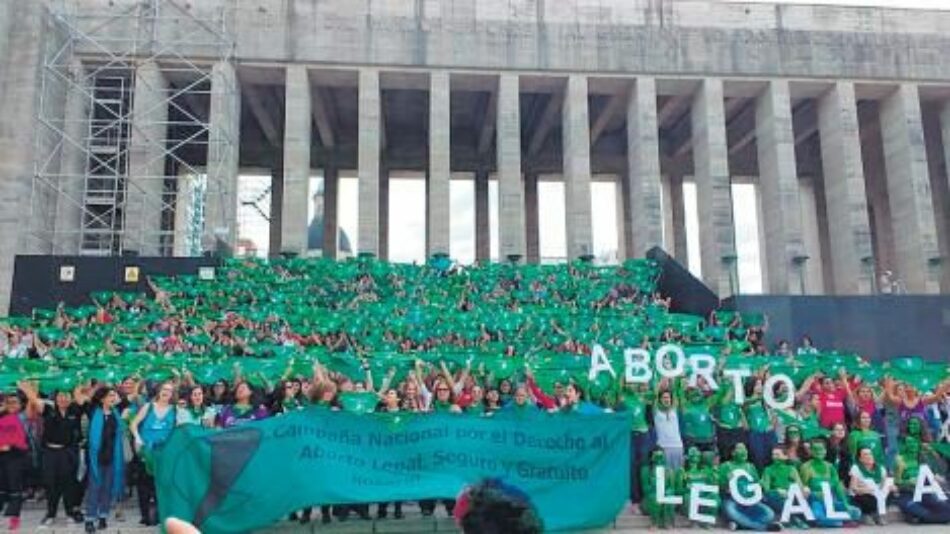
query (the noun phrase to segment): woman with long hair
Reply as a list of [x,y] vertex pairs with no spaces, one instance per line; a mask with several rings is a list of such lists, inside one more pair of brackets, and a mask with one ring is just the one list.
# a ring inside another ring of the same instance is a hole
[[122,439],[125,429],[125,425],[116,406],[119,398],[115,389],[111,387],[102,387],[96,391],[92,398],[90,420],[88,434],[88,485],[86,495],[85,532],[90,533],[95,532],[97,527],[101,530],[107,529],[107,519],[112,503],[121,499],[124,488],[124,461]]
[[[154,479],[148,464],[155,449],[167,440],[175,426],[177,408],[171,403],[175,388],[171,382],[163,382],[159,386],[156,394],[151,401],[140,408],[129,425],[134,441],[136,452],[146,465],[140,473],[137,482],[137,492],[141,517],[140,524],[147,526],[158,526],[157,509],[157,498]],[[154,514],[151,507],[154,500],[155,508]]]
[[223,428],[228,428],[256,420],[267,418],[270,414],[264,406],[254,402],[254,395],[250,385],[244,381],[240,381],[235,384],[233,391],[233,402],[224,406],[217,415],[217,425]]
[[204,392],[203,388],[199,385],[194,385],[187,387],[184,391],[184,405],[177,408],[176,413],[176,426],[190,425],[198,425],[209,428],[214,426],[215,412],[214,408],[206,404]]
[[[857,460],[850,470],[849,492],[852,500],[865,516],[870,516],[876,525],[881,526],[885,524],[884,517],[879,512],[876,493],[885,483],[887,476],[886,469],[878,463],[875,452],[869,447],[862,445],[858,450]],[[897,492],[897,487],[891,486],[889,492]]]

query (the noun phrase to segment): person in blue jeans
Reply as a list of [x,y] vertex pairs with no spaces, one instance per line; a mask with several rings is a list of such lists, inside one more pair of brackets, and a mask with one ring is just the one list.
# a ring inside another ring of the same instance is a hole
[[123,472],[124,462],[122,439],[124,432],[124,424],[116,407],[118,395],[114,388],[104,386],[93,395],[88,436],[88,484],[86,496],[85,532],[90,533],[107,528],[107,519],[112,503],[118,501],[122,496],[124,484]]
[[899,492],[896,501],[906,521],[910,523],[937,524],[945,524],[950,523],[950,500],[941,501],[934,494],[924,494],[920,502],[915,502],[913,498],[920,467],[923,462],[920,441],[913,437],[906,437],[901,445],[900,453],[897,457],[894,476]]
[[738,489],[740,493],[749,494],[748,486],[759,482],[759,474],[754,464],[750,462],[746,445],[738,442],[734,447],[730,461],[722,463],[719,468],[719,482],[723,505],[723,510],[730,528],[734,530],[738,528],[757,531],[778,531],[782,528],[775,518],[775,512],[764,503],[760,502],[750,505],[741,504],[732,498],[730,491],[730,480],[736,472],[744,472],[747,476],[739,478]]

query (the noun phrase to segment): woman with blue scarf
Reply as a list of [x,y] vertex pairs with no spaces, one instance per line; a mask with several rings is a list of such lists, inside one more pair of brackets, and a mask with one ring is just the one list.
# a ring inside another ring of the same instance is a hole
[[96,531],[95,521],[98,517],[98,528],[102,530],[107,528],[107,519],[112,502],[118,502],[123,490],[123,473],[124,461],[122,439],[125,429],[117,407],[118,395],[113,387],[105,387],[98,390],[93,396],[88,437],[88,484],[86,498],[86,511],[85,532],[91,533]]

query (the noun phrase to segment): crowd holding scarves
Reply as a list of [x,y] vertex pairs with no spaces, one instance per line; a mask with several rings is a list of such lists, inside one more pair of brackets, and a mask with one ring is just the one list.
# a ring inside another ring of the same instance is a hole
[[[151,456],[180,424],[228,428],[308,407],[371,414],[445,412],[480,418],[511,409],[588,414],[621,410],[631,414],[631,502],[659,526],[670,526],[679,514],[704,523],[711,516],[748,529],[777,528],[780,523],[840,526],[866,518],[883,523],[876,495],[893,478],[886,500],[899,506],[908,522],[950,522],[950,503],[940,491],[914,495],[922,473],[942,485],[947,473],[950,390],[946,366],[907,356],[876,366],[853,354],[818,350],[805,336],[797,346],[766,341],[767,319],[753,314],[717,312],[705,318],[669,312],[670,301],[655,293],[658,267],[648,260],[629,261],[618,267],[600,267],[584,262],[555,266],[493,264],[465,267],[438,256],[425,265],[396,265],[362,257],[340,263],[322,260],[227,260],[212,281],[190,276],[151,279],[148,294],[96,292],[90,305],[34,311],[33,316],[0,319],[0,384],[7,390],[0,426],[0,497],[12,529],[19,526],[19,508],[28,490],[43,489],[48,503],[46,524],[53,523],[61,499],[66,513],[89,531],[106,527],[111,507],[135,486],[143,525],[158,523]],[[320,520],[402,516],[401,503],[362,504],[320,503]],[[789,491],[807,499],[808,510],[785,517]],[[425,516],[441,505],[451,515],[456,503],[443,499],[419,502]],[[656,356],[648,375],[636,374],[644,362],[629,365],[633,353]],[[311,521],[313,509],[294,512],[294,520]],[[761,499],[746,499],[758,487]]]

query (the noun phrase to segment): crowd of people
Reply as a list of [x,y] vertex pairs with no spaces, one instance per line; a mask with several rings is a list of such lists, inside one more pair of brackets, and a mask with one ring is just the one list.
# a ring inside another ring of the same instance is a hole
[[[656,502],[651,467],[667,465],[670,491],[686,494],[694,483],[723,484],[724,474],[740,464],[757,473],[768,495],[780,495],[797,476],[807,486],[830,480],[840,489],[839,500],[872,518],[861,481],[887,475],[897,479],[894,501],[911,521],[950,522],[950,503],[932,499],[919,504],[906,499],[907,485],[923,463],[945,478],[950,400],[945,368],[910,358],[894,369],[870,365],[855,355],[821,352],[805,337],[796,348],[783,341],[768,350],[766,319],[753,315],[719,311],[704,318],[669,312],[671,302],[656,293],[657,266],[648,260],[630,261],[618,267],[597,267],[583,262],[557,266],[482,265],[462,268],[440,259],[424,266],[396,265],[360,257],[341,263],[321,260],[230,260],[212,281],[186,277],[152,279],[148,294],[96,293],[91,305],[35,311],[33,317],[0,319],[0,381],[7,391],[0,423],[0,501],[13,529],[18,528],[20,507],[28,492],[43,493],[48,507],[44,525],[54,524],[62,499],[64,513],[91,532],[106,528],[112,507],[135,491],[143,525],[158,524],[152,457],[178,425],[227,428],[303,409],[347,410],[362,413],[447,412],[484,418],[531,412],[593,414],[607,410],[631,413],[631,502],[660,526],[669,526],[677,510]],[[755,370],[743,385],[744,402],[724,379],[716,389],[701,379],[692,387],[684,377],[637,384],[587,377],[594,345],[622,357],[623,348],[654,349],[666,342],[717,355],[719,370],[742,365]],[[403,517],[402,503],[318,503],[321,521]],[[765,529],[777,525],[771,499],[753,509],[722,498],[723,520],[745,528]],[[794,407],[780,411],[763,402],[763,381],[778,371],[796,378]],[[419,502],[423,515],[431,515],[440,504],[451,516],[457,504],[449,495]],[[293,512],[292,520],[310,522],[314,509]]]

